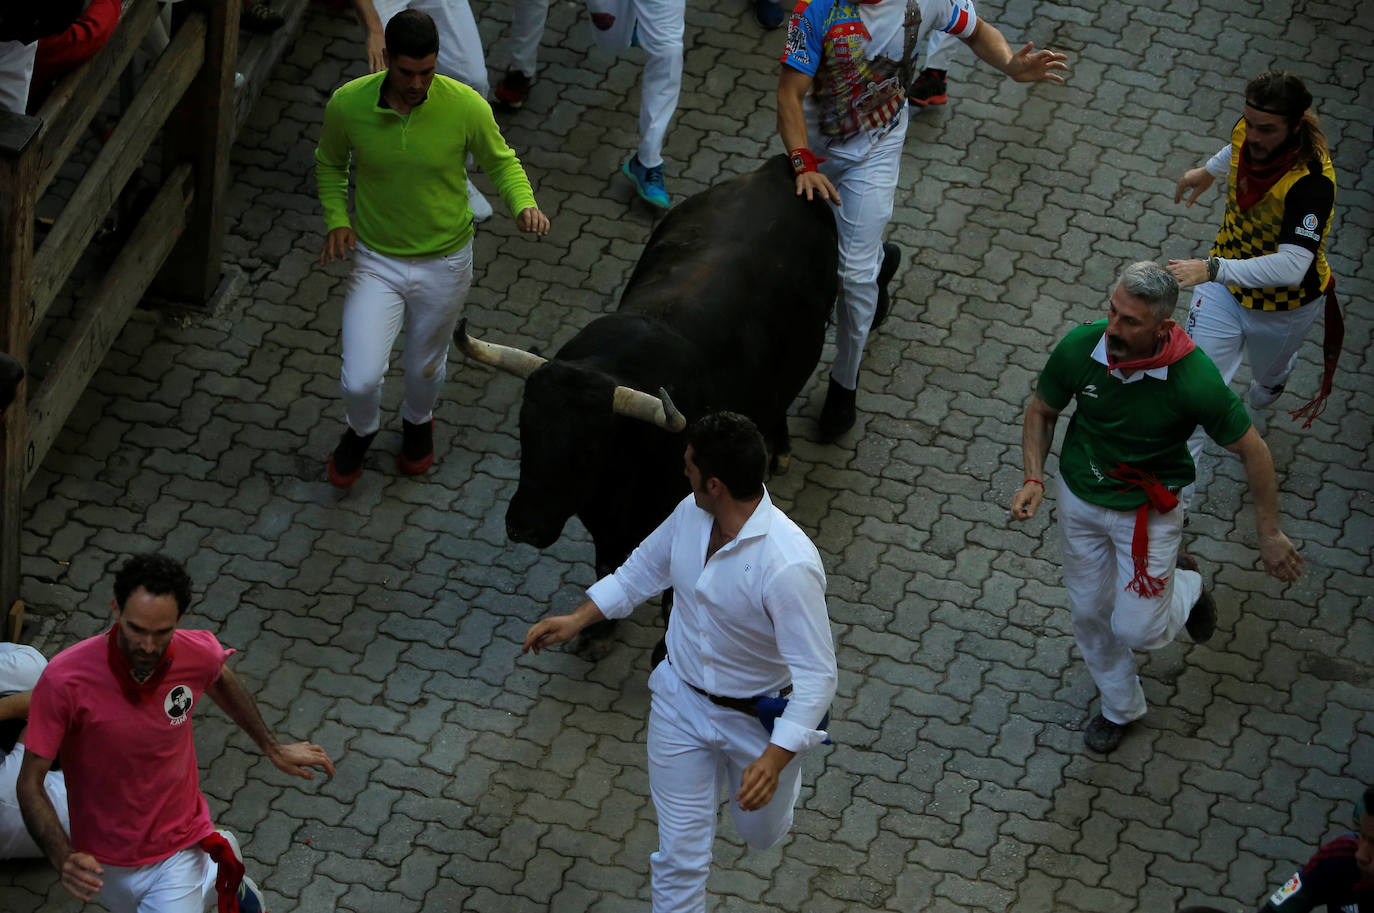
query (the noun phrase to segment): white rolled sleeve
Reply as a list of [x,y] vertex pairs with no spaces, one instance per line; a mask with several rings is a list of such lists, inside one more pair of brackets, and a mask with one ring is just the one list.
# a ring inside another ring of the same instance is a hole
[[774,624],[778,652],[789,667],[793,689],[783,715],[776,720],[770,741],[787,750],[800,752],[823,742],[828,733],[818,728],[834,697],[837,685],[837,668],[831,631],[825,600],[825,582],[821,568],[807,564],[791,564],[777,570],[765,591],[766,605]]

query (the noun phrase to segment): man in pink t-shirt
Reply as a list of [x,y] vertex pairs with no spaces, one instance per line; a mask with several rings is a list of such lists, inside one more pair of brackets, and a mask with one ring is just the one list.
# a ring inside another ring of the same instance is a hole
[[[54,656],[33,690],[26,750],[18,784],[19,801],[26,825],[73,895],[88,902],[96,896],[114,913],[202,913],[219,891],[236,898],[240,913],[255,913],[263,907],[256,887],[243,873],[242,859],[232,835],[215,829],[200,787],[190,717],[202,694],[207,694],[252,737],[268,758],[284,772],[312,780],[314,766],[333,774],[333,764],[322,748],[306,742],[281,746],[269,733],[252,698],[224,662],[231,653],[210,632],[177,629],[190,597],[191,580],[179,562],[162,555],[137,555],[125,564],[115,579],[114,624],[108,633],[84,640]],[[42,786],[43,778],[60,751],[68,788],[71,834],[68,838]]]

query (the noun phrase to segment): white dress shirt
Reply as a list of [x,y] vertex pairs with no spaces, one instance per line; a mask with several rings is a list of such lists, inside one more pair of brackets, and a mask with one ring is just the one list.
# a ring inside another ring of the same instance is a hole
[[767,491],[736,537],[707,559],[706,554],[714,520],[689,494],[617,571],[594,584],[587,594],[607,618],[623,618],[642,602],[670,587],[675,591],[666,641],[674,670],[685,682],[711,694],[740,698],[776,693],[790,683],[793,689],[785,712],[775,723],[770,742],[795,752],[823,742],[827,733],[817,729],[836,692],[837,669],[825,598],[825,575],[817,549],[802,530],[772,504]]

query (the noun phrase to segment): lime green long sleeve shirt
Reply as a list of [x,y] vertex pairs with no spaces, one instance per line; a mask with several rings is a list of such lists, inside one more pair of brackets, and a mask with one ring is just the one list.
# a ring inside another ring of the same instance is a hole
[[[432,257],[448,255],[464,246],[473,237],[473,219],[467,196],[465,163],[470,152],[495,185],[512,214],[537,206],[530,183],[516,155],[503,139],[487,102],[471,88],[445,76],[436,75],[425,100],[405,116],[380,104],[382,87],[387,75],[386,71],[350,81],[335,91],[326,108],[323,127],[315,155],[318,187],[327,232],[352,224],[362,244],[383,255],[401,257]],[[356,175],[355,224],[350,222],[347,202],[350,159]]]

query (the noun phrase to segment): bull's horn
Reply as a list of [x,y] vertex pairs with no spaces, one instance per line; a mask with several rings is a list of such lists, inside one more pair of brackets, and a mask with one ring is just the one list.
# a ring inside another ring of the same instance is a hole
[[615,386],[612,407],[615,414],[652,423],[661,428],[673,433],[681,432],[686,426],[686,420],[682,413],[676,408],[665,388],[660,388],[659,397],[655,397],[641,391],[625,386]]
[[525,379],[548,360],[518,348],[482,341],[466,334],[466,317],[455,328],[454,341],[467,357],[473,360],[514,374]]

